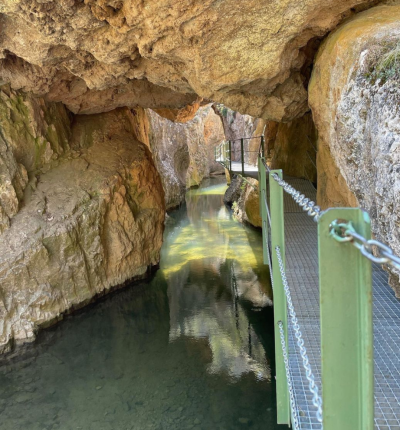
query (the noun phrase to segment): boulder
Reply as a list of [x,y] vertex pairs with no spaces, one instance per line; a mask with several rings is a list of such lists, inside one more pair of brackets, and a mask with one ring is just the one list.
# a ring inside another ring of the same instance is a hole
[[[393,248],[396,254],[400,256],[400,175],[400,107],[399,73],[400,43],[400,6],[378,6],[348,21],[329,36],[319,51],[309,88],[312,111],[318,131],[318,202],[324,208],[332,206],[360,206],[370,213],[374,237]],[[400,297],[399,272],[390,268],[390,283]]]
[[262,227],[262,220],[260,214],[259,194],[258,187],[258,181],[252,178],[248,178],[241,189],[240,195],[233,206],[233,214],[234,218],[241,222],[249,223],[255,227]]

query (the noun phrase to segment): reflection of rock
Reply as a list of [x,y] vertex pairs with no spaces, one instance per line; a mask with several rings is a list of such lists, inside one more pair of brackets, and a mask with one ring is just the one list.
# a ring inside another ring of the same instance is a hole
[[167,235],[161,262],[161,270],[170,286],[168,290],[171,322],[170,340],[177,340],[183,336],[196,339],[206,339],[213,353],[209,367],[209,373],[226,373],[235,379],[247,373],[253,373],[259,379],[271,379],[270,369],[265,359],[265,352],[257,336],[249,324],[242,305],[248,302],[257,307],[264,307],[272,305],[268,290],[256,268],[258,267],[258,253],[243,227],[231,219],[228,211],[222,203],[226,184],[207,186],[192,190],[187,195],[187,213],[190,223],[185,218],[181,224],[176,222],[170,227],[173,233]]
[[[249,301],[253,298],[259,306],[271,305],[271,301],[264,295],[265,299],[263,303],[257,303],[260,298],[260,294],[255,294],[259,284],[254,274],[251,280],[250,272],[242,273],[240,267],[237,271],[241,274],[235,280],[229,277],[229,285],[220,286],[208,278],[217,279],[221,275],[221,271],[226,270],[226,274],[231,274],[234,269],[231,261],[220,259],[216,261],[215,274],[210,275],[210,266],[214,264],[209,260],[200,259],[189,261],[181,270],[170,275],[168,282],[174,288],[169,288],[168,292],[170,304],[170,341],[178,340],[183,336],[196,339],[207,339],[212,353],[211,362],[208,369],[210,373],[228,373],[231,377],[236,379],[247,373],[254,373],[257,379],[264,380],[270,380],[271,376],[270,368],[265,359],[265,352],[258,338],[249,324],[245,313],[240,304],[237,286],[243,289],[244,295]],[[190,272],[190,290],[186,285],[186,280]]]
[[[247,373],[254,373],[258,380],[271,380],[271,370],[265,360],[265,352],[260,341],[249,326],[247,318],[240,304],[236,303],[236,313],[232,312],[232,302],[219,300],[212,294],[208,294],[201,286],[191,285],[191,293],[185,292],[182,298],[192,295],[196,298],[196,302],[188,303],[180,301],[180,307],[186,307],[188,316],[171,313],[171,319],[170,340],[174,341],[183,336],[198,339],[207,339],[212,352],[212,360],[208,369],[210,373],[218,373],[227,372],[232,378],[238,378]],[[175,289],[169,289],[170,300],[178,299],[173,297],[180,293]],[[251,352],[249,352],[249,336],[251,337]]]
[[[236,277],[242,281],[238,283],[238,296],[242,296],[257,305],[262,306],[270,303],[270,299],[260,287],[260,283],[253,270],[258,264],[256,252],[250,242],[246,231],[242,226],[231,219],[229,212],[222,204],[224,185],[192,190],[187,197],[187,213],[191,223],[179,227],[179,232],[168,243],[168,254],[162,266],[164,274],[167,279],[173,274],[182,270],[188,262],[201,261],[205,259],[222,263],[228,260],[237,260]],[[216,207],[221,207],[216,214],[215,210]]]
[[165,207],[161,183],[148,149],[133,137],[129,111],[123,109],[105,114],[75,117],[70,144],[74,151],[60,158],[43,173],[28,184],[21,209],[13,218],[11,226],[0,237],[0,266],[1,290],[0,313],[2,322],[0,334],[0,348],[9,345],[12,340],[23,341],[33,338],[37,327],[47,325],[61,316],[63,312],[79,307],[90,302],[93,298],[130,279],[144,277],[149,267],[158,263],[162,238]]
[[[327,38],[318,55],[310,86],[310,100],[319,136],[318,159],[318,203],[324,207],[335,206],[360,206],[368,211],[372,220],[373,231],[377,238],[392,247],[396,254],[400,255],[400,203],[399,194],[400,184],[399,167],[400,127],[398,58],[400,34],[399,30],[400,6],[381,6],[360,14],[339,28]],[[390,282],[400,297],[399,271],[391,269]]]

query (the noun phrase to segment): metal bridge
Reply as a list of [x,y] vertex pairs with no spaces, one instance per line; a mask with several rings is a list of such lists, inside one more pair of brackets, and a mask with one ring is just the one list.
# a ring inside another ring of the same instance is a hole
[[264,157],[264,142],[262,136],[257,167],[249,163],[243,139],[241,141],[239,162],[231,149],[233,142],[224,142],[216,149],[215,158],[231,173],[253,177],[256,169],[259,182],[260,212],[263,223],[263,262],[269,265],[274,294],[276,374],[278,423],[287,424],[295,429],[355,430],[400,430],[400,305],[388,283],[388,276],[380,264],[390,264],[399,269],[400,259],[387,247],[371,238],[370,221],[367,213],[357,208],[334,208],[323,212],[315,204],[316,190],[308,180],[282,176],[282,170],[270,170]]

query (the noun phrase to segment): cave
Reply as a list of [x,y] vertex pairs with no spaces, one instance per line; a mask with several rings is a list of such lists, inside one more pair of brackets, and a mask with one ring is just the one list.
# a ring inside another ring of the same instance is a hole
[[[200,331],[201,317],[187,323],[184,306],[196,308],[196,298],[210,306],[207,295],[216,296],[216,314],[228,312],[218,300],[231,300],[238,337],[248,337],[246,356],[237,364],[247,369],[238,375],[257,379],[257,360],[262,360],[262,346],[272,345],[272,332],[261,333],[260,321],[271,324],[272,286],[254,253],[263,227],[258,179],[232,176],[214,157],[222,142],[230,142],[232,161],[257,166],[262,144],[268,169],[281,169],[287,177],[306,180],[316,193],[316,203],[322,209],[358,206],[369,213],[373,237],[400,255],[399,210],[399,34],[400,2],[396,0],[307,0],[302,2],[209,0],[203,2],[139,0],[4,0],[0,6],[0,354],[6,364],[47,354],[53,338],[62,343],[58,321],[83,320],[94,305],[93,321],[103,313],[125,325],[109,307],[106,296],[118,303],[122,313],[140,313],[140,308],[152,309],[162,341],[186,336],[193,350],[217,373],[223,370],[216,357],[219,352],[229,364],[223,371],[234,373],[234,363],[222,353],[222,345],[233,341],[228,336],[213,345],[211,324]],[[384,265],[395,296],[400,297],[399,270],[396,265]],[[182,284],[181,276],[196,286],[187,297],[183,287],[172,293],[164,285]],[[247,416],[235,416],[231,429],[260,425]],[[274,357],[271,363],[259,369],[260,379],[270,381]],[[142,331],[140,320],[132,322],[144,343],[150,321]],[[199,287],[201,277],[216,284],[216,291]],[[38,423],[18,423],[3,427],[35,429]],[[146,402],[138,397],[123,414],[136,410]],[[186,428],[208,428],[198,416]],[[45,429],[68,429],[56,420]],[[205,254],[209,267],[195,260],[200,253]],[[162,264],[173,255],[176,260],[167,270]],[[249,246],[244,249],[236,243],[232,232]],[[185,414],[174,404],[175,419]],[[143,419],[135,429],[142,430],[149,423]],[[230,242],[236,246],[239,257],[233,257]],[[171,318],[170,332],[164,326],[168,314]],[[0,412],[7,406],[0,392]],[[206,397],[207,390],[199,385],[198,394]],[[230,286],[229,296],[219,283]],[[104,385],[99,381],[94,388],[100,392]],[[233,343],[232,350],[246,346]],[[174,228],[181,237],[173,240]],[[192,244],[189,250],[179,240]],[[263,307],[259,320],[255,313]]]

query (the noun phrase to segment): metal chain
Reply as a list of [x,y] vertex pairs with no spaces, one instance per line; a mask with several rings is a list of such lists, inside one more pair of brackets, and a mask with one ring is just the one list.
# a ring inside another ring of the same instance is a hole
[[276,246],[275,249],[277,257],[287,302],[288,309],[294,332],[303,362],[303,366],[306,372],[306,377],[309,383],[309,389],[313,396],[313,404],[317,409],[316,418],[321,424],[321,430],[322,428],[322,400],[319,394],[318,387],[315,382],[315,378],[312,372],[304,342],[302,333],[299,326],[295,310],[293,304],[282,257],[279,246]]
[[306,211],[309,216],[313,217],[314,221],[318,223],[321,213],[320,207],[315,204],[315,202],[306,197],[304,194],[302,194],[294,188],[288,183],[279,177],[279,175],[274,172],[271,176],[284,190],[287,193],[294,199],[296,203]]
[[[284,191],[290,195],[308,215],[312,217],[315,222],[319,222],[318,221],[321,215],[321,208],[303,194],[298,191],[288,183],[279,177],[279,175],[275,173],[271,174],[271,175],[274,180],[284,189]],[[262,160],[265,167],[269,173],[272,172],[270,168],[264,160]]]
[[289,360],[286,348],[286,343],[283,325],[282,321],[278,321],[278,325],[280,332],[280,337],[285,368],[288,388],[290,401],[293,428],[296,430],[300,430],[297,414],[297,410],[294,393],[290,370]]
[[[349,242],[358,249],[359,249],[362,254],[372,262],[380,264],[388,264],[399,270],[400,270],[400,258],[396,256],[391,248],[384,244],[376,240],[370,239],[368,240],[361,235],[357,233],[351,221],[347,222],[340,222],[337,219],[330,224],[330,235],[339,242]],[[373,253],[373,246],[375,246],[377,251],[377,257]]]

